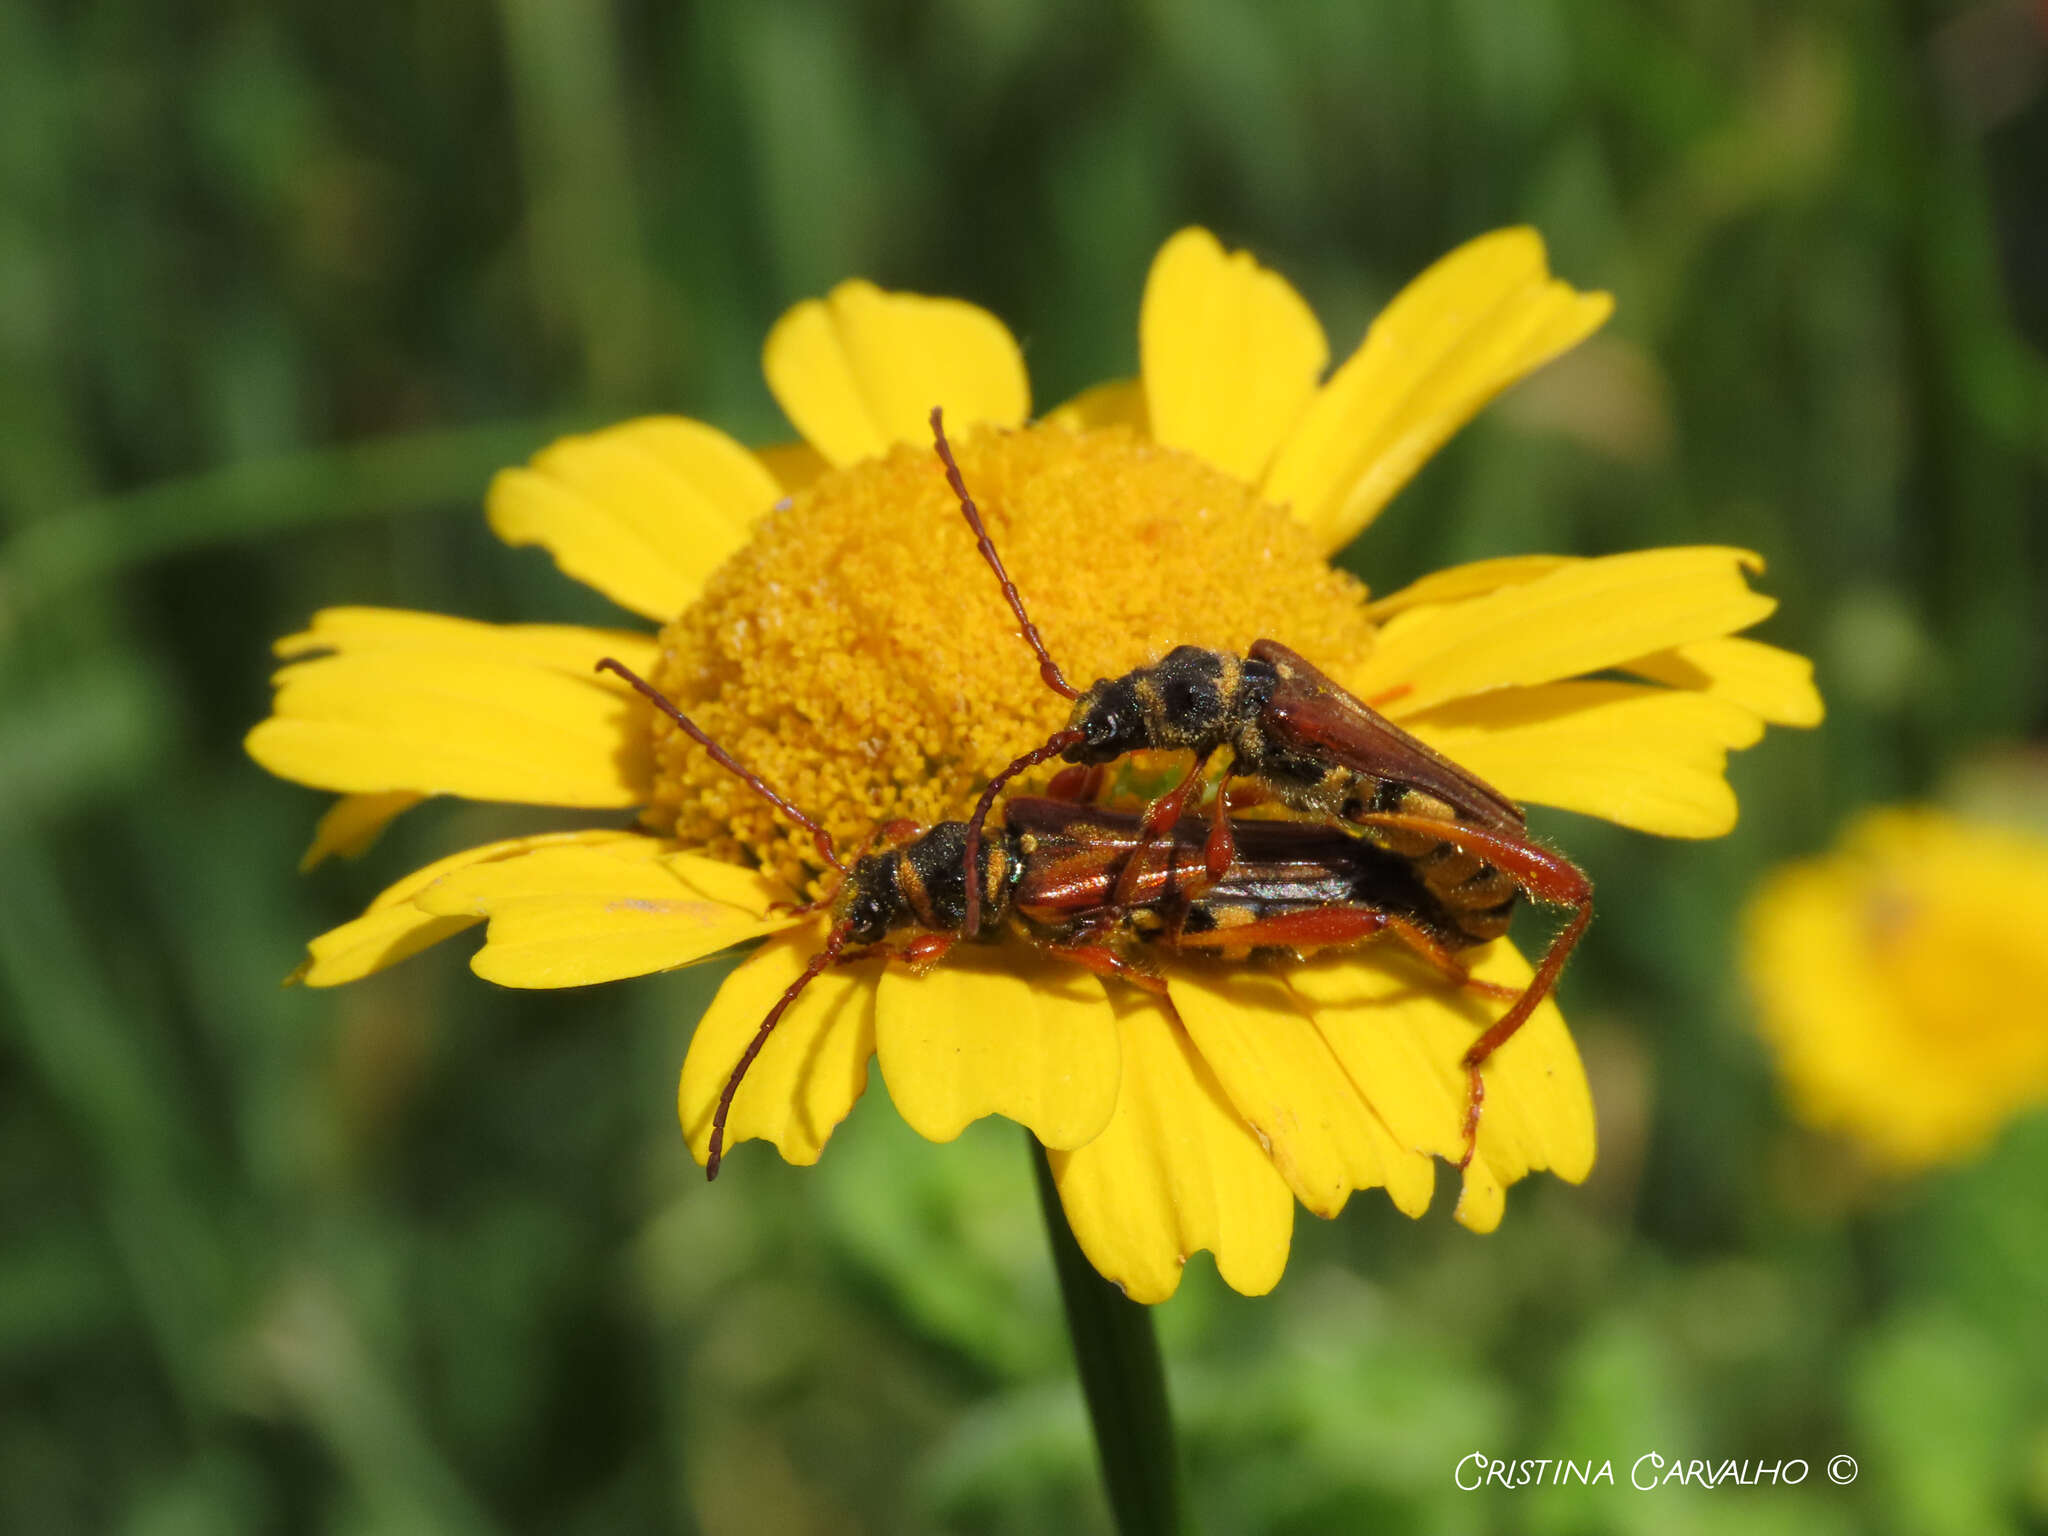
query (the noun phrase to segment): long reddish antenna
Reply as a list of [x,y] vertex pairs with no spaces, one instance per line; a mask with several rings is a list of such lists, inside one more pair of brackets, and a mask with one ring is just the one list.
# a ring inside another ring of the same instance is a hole
[[735,775],[800,827],[810,832],[821,855],[832,868],[844,876],[849,872],[837,853],[834,841],[822,826],[775,791],[759,777],[744,767],[658,690],[613,658],[605,657],[597,662],[594,670],[615,673],[673,721],[720,765]]
[[966,874],[966,893],[962,937],[972,940],[978,932],[981,902],[981,882],[978,871],[978,856],[984,824],[1003,785],[1018,774],[1051,758],[1086,739],[1083,732],[1071,730],[1056,733],[1043,744],[1015,760],[996,775],[983,792],[967,825],[964,841],[963,857]]
[[944,432],[941,407],[935,406],[930,415],[936,451],[944,467],[948,481],[959,502],[962,513],[976,540],[981,553],[998,578],[1004,595],[1021,627],[1023,637],[1038,656],[1042,678],[1050,688],[1069,700],[1079,698],[1079,692],[1069,684],[1043,642],[1039,632],[1029,617],[1020,594],[1007,572],[986,529],[979,512],[967,489]]
[[707,1180],[716,1179],[722,1161],[725,1129],[731,1106],[744,1077],[762,1050],[768,1038],[797,996],[820,974],[836,960],[850,936],[851,924],[842,922],[831,929],[823,946],[770,1010],[730,1075],[714,1112],[706,1164]]

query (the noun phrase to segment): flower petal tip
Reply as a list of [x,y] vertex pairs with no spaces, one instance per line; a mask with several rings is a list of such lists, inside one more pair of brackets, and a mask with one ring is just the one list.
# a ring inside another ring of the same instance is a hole
[[837,284],[824,299],[803,300],[786,312],[771,330],[763,349],[762,365],[772,393],[798,431],[833,465],[843,466],[885,454],[894,443],[925,441],[931,407],[942,404],[956,430],[980,421],[1013,428],[1029,417],[1030,391],[1022,355],[1008,329],[993,314],[965,301],[886,291],[864,279]]
[[1229,251],[1207,230],[1191,226],[1167,240],[1153,262],[1140,309],[1140,349],[1147,418],[1156,441],[1191,452],[1246,483],[1256,485],[1313,396],[1329,357],[1327,339],[1312,310],[1288,282],[1243,251]]
[[1048,1150],[1068,1151],[1094,1141],[1108,1124],[1117,1104],[1122,1061],[1115,1012],[1099,979],[1083,970],[1027,955],[1007,955],[1000,963],[956,950],[945,965],[921,976],[893,967],[884,971],[876,987],[877,1057],[893,1103],[908,1124],[929,1141],[950,1142],[975,1120],[997,1113],[1027,1127]]
[[1479,1235],[1490,1234],[1498,1228],[1505,1211],[1505,1188],[1488,1164],[1481,1158],[1476,1158],[1463,1172],[1460,1196],[1453,1211],[1454,1219],[1468,1230]]

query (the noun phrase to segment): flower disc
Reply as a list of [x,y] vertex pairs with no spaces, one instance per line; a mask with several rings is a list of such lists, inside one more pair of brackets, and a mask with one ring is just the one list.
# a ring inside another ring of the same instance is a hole
[[[884,457],[826,473],[765,520],[748,546],[714,575],[701,599],[664,629],[656,682],[713,737],[850,846],[876,824],[899,817],[926,823],[964,814],[988,777],[1065,723],[1069,705],[1047,688],[929,446],[903,444]],[[1339,669],[1363,661],[1374,639],[1358,581],[1328,566],[1311,533],[1245,486],[1190,455],[1113,428],[1082,432],[1044,425],[1012,432],[982,431],[955,445],[963,477],[1046,644],[1075,687],[1137,667],[1184,643],[1240,652],[1272,633]],[[811,845],[683,735],[661,723],[651,824],[724,857],[744,855],[792,876],[817,861]]]

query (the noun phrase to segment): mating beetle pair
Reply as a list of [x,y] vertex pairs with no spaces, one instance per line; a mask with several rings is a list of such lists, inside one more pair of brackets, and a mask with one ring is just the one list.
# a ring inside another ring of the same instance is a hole
[[[823,947],[770,1010],[729,1077],[713,1116],[706,1176],[717,1176],[732,1099],[772,1032],[806,985],[849,951],[931,965],[960,939],[979,939],[1000,923],[1052,954],[1165,995],[1150,950],[1246,957],[1257,951],[1306,952],[1387,933],[1461,984],[1514,1001],[1460,1058],[1468,1077],[1464,1164],[1472,1158],[1485,1092],[1480,1066],[1524,1024],[1551,989],[1591,916],[1591,883],[1570,861],[1530,839],[1521,810],[1474,775],[1410,736],[1278,641],[1258,640],[1244,657],[1182,645],[1157,662],[1077,691],[1048,652],[968,493],[935,408],[931,415],[936,451],[966,521],[1038,660],[1045,684],[1074,703],[1068,726],[1014,760],[990,781],[967,822],[947,821],[847,865],[822,827],[737,762],[658,691],[609,657],[597,665],[622,677],[713,756],[812,836],[841,881],[829,900],[833,920]],[[1194,762],[1177,785],[1136,814],[1060,799],[1021,797],[1009,801],[1001,831],[987,829],[999,793],[1016,775],[1056,758],[1095,770],[1139,750],[1191,752]],[[1501,937],[1521,897],[1575,909],[1520,991],[1470,979],[1457,952]],[[1231,822],[1229,780],[1243,779],[1303,819]],[[1220,752],[1231,754],[1205,833],[1182,822]],[[897,948],[886,941],[901,930],[915,935]]]

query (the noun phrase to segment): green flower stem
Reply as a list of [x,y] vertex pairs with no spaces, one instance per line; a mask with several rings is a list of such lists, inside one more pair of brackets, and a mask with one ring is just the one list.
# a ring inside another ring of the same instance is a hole
[[1068,1226],[1044,1148],[1027,1134],[1074,1350],[1114,1519],[1121,1536],[1172,1536],[1180,1530],[1175,1447],[1162,1360],[1148,1308],[1131,1301],[1093,1269]]

